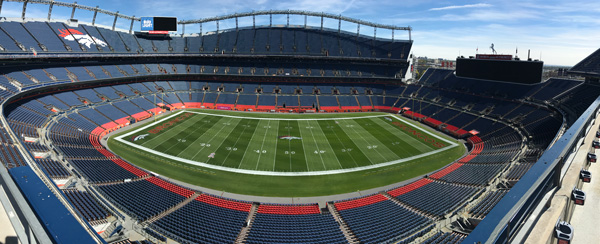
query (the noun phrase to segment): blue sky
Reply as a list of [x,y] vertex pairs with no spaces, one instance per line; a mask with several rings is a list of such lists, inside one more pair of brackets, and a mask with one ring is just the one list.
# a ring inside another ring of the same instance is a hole
[[[498,53],[515,54],[516,49],[521,58],[526,58],[529,48],[533,59],[542,59],[546,64],[561,65],[573,65],[600,47],[600,0],[572,1],[541,0],[473,1],[421,0],[380,0],[376,1],[354,0],[296,0],[288,1],[266,0],[201,0],[179,1],[157,0],[79,0],[77,4],[95,6],[127,15],[144,16],[175,16],[181,19],[187,20],[255,10],[282,9],[307,10],[337,14],[383,24],[412,27],[413,51],[414,55],[455,59],[459,54],[465,56],[474,55],[479,47],[479,53],[489,52],[489,46],[493,42]],[[0,16],[11,17],[20,16],[22,3],[4,2]],[[46,18],[48,6],[29,4],[27,17],[39,17]],[[71,9],[54,6],[53,18],[61,19],[70,18]],[[83,21],[91,21],[92,12],[78,10],[75,17]],[[112,17],[99,15],[98,23],[112,25]],[[185,33],[198,32],[197,26],[188,26]],[[130,23],[120,20],[118,27],[128,28]],[[274,19],[274,24],[285,24],[285,18]],[[326,26],[337,28],[337,21],[326,22]],[[234,22],[221,23],[221,28],[232,27]],[[396,33],[396,38],[408,38],[407,33]],[[392,34],[378,30],[377,35],[383,37]],[[344,29],[355,31],[356,25],[346,25]],[[361,27],[361,32],[372,33],[372,29]],[[309,23],[319,24],[319,19],[309,19]],[[251,19],[241,20],[240,24],[250,24]],[[292,19],[301,24],[303,19]],[[135,24],[134,30],[139,30],[139,24]],[[263,19],[259,21],[268,23],[268,19]],[[211,26],[204,26],[206,31]]]

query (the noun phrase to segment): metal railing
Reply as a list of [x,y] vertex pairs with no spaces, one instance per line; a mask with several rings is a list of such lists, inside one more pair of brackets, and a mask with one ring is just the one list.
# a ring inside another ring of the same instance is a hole
[[[290,26],[289,15],[296,15],[304,16],[304,27],[307,26],[306,16],[321,17],[321,29],[323,29],[324,19],[332,19],[338,21],[338,32],[341,32],[341,25],[342,21],[357,24],[357,34],[360,34],[360,25],[374,28],[373,37],[376,38],[377,29],[392,30],[392,41],[394,38],[394,31],[399,30],[404,31],[408,31],[410,41],[412,28],[409,26],[404,27],[392,25],[379,24],[372,22],[328,13],[296,10],[266,10],[262,11],[256,11],[232,14],[206,18],[191,20],[181,20],[176,23],[180,25],[185,29],[185,25],[192,24],[200,24],[201,27],[203,23],[212,22],[216,22],[217,32],[219,31],[219,21],[230,19],[235,19],[236,29],[238,28],[238,23],[237,19],[243,17],[253,17],[253,28],[255,25],[255,16],[268,15],[270,18],[269,26],[273,26],[272,20],[274,15],[287,15],[287,22],[286,26]],[[116,25],[118,18],[130,21],[129,34],[133,31],[134,22],[141,21],[140,17],[131,16],[120,14],[118,10],[116,12],[100,9],[99,6],[94,7],[82,5],[76,3],[70,3],[51,0],[0,0],[0,14],[2,9],[2,4],[4,1],[9,2],[16,2],[23,3],[21,18],[25,20],[26,14],[26,9],[28,4],[40,4],[49,5],[47,21],[51,19],[53,5],[71,8],[71,19],[74,19],[76,10],[78,9],[93,12],[92,25],[95,25],[97,14],[99,13],[114,17],[112,30],[115,30]],[[202,32],[202,26],[199,31]]]
[[579,140],[587,134],[589,125],[594,122],[600,106],[600,97],[598,97],[552,147],[548,149],[522,178],[513,187],[489,213],[484,219],[462,243],[508,243],[519,231],[525,221],[547,192],[556,186],[560,186],[561,178],[561,171],[567,158],[570,153],[577,149]]

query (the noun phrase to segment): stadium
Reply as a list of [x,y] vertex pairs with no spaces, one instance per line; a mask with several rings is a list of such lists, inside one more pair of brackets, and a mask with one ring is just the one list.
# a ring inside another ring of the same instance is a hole
[[[552,78],[541,81],[543,61],[491,54],[457,58],[455,67],[429,68],[419,79],[409,83],[406,74],[411,68],[412,28],[374,23],[344,16],[317,12],[288,10],[257,11],[193,20],[181,20],[165,17],[133,17],[108,10],[59,1],[6,1],[22,3],[22,17],[0,19],[0,96],[2,112],[0,130],[0,199],[6,216],[5,226],[14,230],[14,243],[447,243],[571,242],[577,223],[585,197],[593,169],[598,125],[594,125],[600,102],[600,51],[595,52],[567,71],[580,79]],[[48,16],[26,16],[28,4],[49,6]],[[51,19],[54,6],[72,9],[70,20]],[[97,14],[115,17],[112,27],[95,23]],[[94,16],[90,23],[77,20],[75,13]],[[118,20],[129,23],[129,29],[115,28]],[[219,26],[226,21],[235,25]]]

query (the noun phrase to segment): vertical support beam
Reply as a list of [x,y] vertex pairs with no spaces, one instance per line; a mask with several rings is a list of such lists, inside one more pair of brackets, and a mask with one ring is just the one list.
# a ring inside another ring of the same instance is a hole
[[187,25],[183,24],[182,25],[182,32],[181,37],[183,37],[185,33],[185,26]]
[[373,40],[377,39],[376,38],[376,32],[377,28],[375,26],[374,28],[374,33]]
[[51,0],[51,3],[49,5],[48,15],[48,19],[46,20],[50,21],[51,19],[51,15],[54,3],[54,0]]
[[202,23],[199,24],[200,34],[199,32],[200,36],[204,36],[203,35]]
[[0,0],[0,13],[1,13],[3,2],[5,0]]
[[25,0],[23,3],[22,14],[21,18],[24,20],[26,15],[26,8],[29,0]]
[[116,26],[117,18],[118,20],[119,11],[117,11],[115,15],[115,17],[113,23],[112,30],[114,31]]
[[338,36],[341,32],[341,16],[340,14],[340,19],[338,21]]
[[392,43],[394,40],[394,29],[392,29]]
[[289,17],[290,19],[289,13],[289,9],[288,11],[287,18],[287,22],[286,27],[289,27]]
[[219,30],[220,30],[219,26],[219,22],[217,19],[216,24],[216,29],[217,37],[216,46],[215,50],[220,50],[220,45],[219,47],[220,41],[220,35]]
[[135,15],[133,15],[131,19],[130,27],[129,32],[129,34],[132,34],[132,31],[135,19]]
[[360,33],[360,24],[357,24],[357,39],[359,37]]
[[411,29],[408,30],[409,34],[409,41],[412,40],[411,37]]
[[94,13],[92,23],[93,27],[95,24],[95,22],[97,15],[99,7],[100,6],[96,6],[94,10]]
[[306,30],[307,24],[307,15],[304,15],[304,27]]
[[255,17],[257,16],[253,15],[252,17],[253,21],[253,29],[255,29]]
[[321,28],[320,26],[321,32],[323,30],[324,18],[325,17],[321,16]]
[[272,14],[268,15],[270,16],[270,22],[269,27],[272,27]]
[[235,18],[236,28],[236,33],[238,30],[238,17]]
[[77,2],[74,2],[72,11],[71,16],[70,18],[73,19],[74,17],[75,11],[77,6]]

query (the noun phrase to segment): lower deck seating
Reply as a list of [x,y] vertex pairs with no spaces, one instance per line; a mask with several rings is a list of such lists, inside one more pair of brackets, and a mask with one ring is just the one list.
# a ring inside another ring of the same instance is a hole
[[392,241],[401,239],[431,223],[432,220],[407,209],[389,200],[382,201],[361,207],[338,211],[342,218],[361,242],[368,243],[379,243],[390,240]]
[[480,188],[468,186],[436,182],[432,182],[417,189],[397,197],[400,201],[418,209],[420,209],[437,216],[442,216],[454,210],[458,207],[467,203],[465,200],[475,194]]
[[347,243],[346,239],[340,229],[338,224],[330,214],[278,214],[258,213],[255,218],[245,243]]

